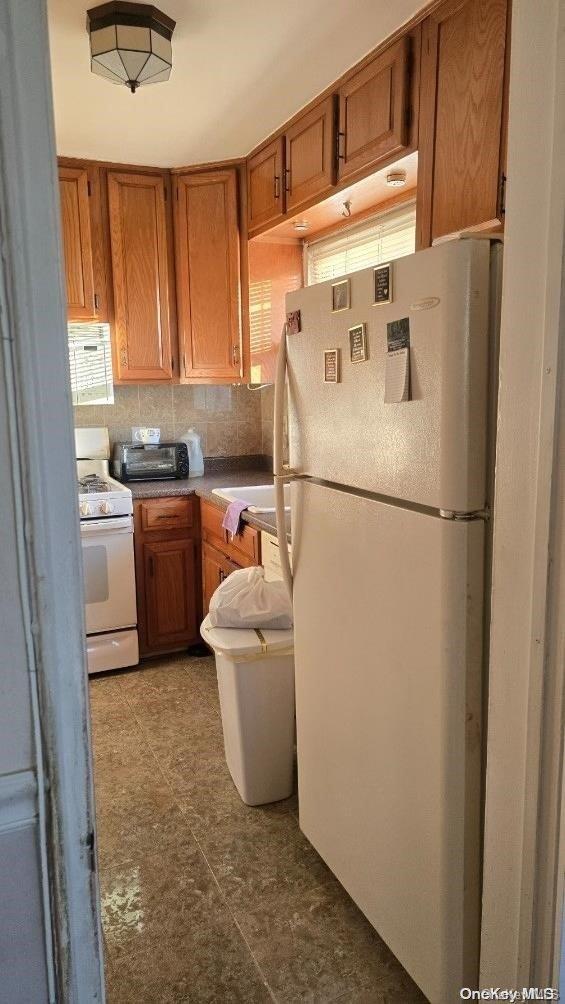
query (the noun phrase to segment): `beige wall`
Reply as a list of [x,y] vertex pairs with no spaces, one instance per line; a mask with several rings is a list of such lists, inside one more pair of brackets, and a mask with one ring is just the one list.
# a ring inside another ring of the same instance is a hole
[[114,405],[80,406],[74,408],[74,419],[77,426],[108,426],[111,442],[131,439],[131,427],[136,425],[159,426],[162,440],[176,440],[192,425],[201,436],[204,456],[214,457],[259,454],[263,453],[262,436],[262,392],[250,390],[243,386],[152,386],[120,386],[114,388],[115,400]]

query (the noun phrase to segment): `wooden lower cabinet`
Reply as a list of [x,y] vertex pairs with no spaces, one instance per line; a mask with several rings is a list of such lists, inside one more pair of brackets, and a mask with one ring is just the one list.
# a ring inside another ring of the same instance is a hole
[[146,605],[146,639],[149,650],[184,644],[196,638],[198,633],[195,584],[196,568],[195,541],[191,539],[143,543],[143,559]]
[[260,564],[260,533],[248,525],[244,526],[241,533],[234,538],[230,538],[222,526],[224,510],[210,502],[203,500],[201,504],[200,516],[202,529],[202,597],[203,617],[207,614],[211,597],[218,586],[231,572],[241,568]]
[[200,533],[198,513],[198,500],[194,497],[147,499],[135,502],[135,554],[140,655],[160,654],[185,648],[200,641],[199,629],[201,618],[200,550]]
[[207,614],[211,597],[217,588],[231,572],[236,570],[240,567],[211,545],[203,543],[202,548],[202,580],[203,602],[203,616]]

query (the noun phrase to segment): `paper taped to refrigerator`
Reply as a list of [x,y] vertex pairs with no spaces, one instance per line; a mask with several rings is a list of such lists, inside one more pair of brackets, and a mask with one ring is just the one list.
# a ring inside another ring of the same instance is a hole
[[410,349],[407,347],[387,352],[385,378],[385,394],[384,399],[385,403],[398,403],[410,400]]

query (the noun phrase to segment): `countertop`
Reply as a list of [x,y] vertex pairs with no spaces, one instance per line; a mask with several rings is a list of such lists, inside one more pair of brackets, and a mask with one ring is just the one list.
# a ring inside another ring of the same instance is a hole
[[[181,496],[194,494],[210,501],[222,508],[227,510],[227,503],[213,492],[214,488],[252,486],[272,484],[273,474],[267,470],[254,468],[225,469],[221,471],[205,472],[203,476],[185,479],[168,480],[133,481],[128,483],[134,499]],[[244,511],[241,518],[252,527],[277,535],[275,513],[256,514]],[[290,541],[290,514],[287,514],[287,536]]]

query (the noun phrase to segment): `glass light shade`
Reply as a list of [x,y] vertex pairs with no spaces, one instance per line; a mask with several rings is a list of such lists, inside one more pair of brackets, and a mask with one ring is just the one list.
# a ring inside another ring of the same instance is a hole
[[134,92],[139,86],[169,80],[172,64],[172,49],[171,38],[176,23],[151,5],[113,0],[87,12],[87,27],[90,36],[91,68],[93,72],[117,84],[125,84]]

